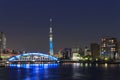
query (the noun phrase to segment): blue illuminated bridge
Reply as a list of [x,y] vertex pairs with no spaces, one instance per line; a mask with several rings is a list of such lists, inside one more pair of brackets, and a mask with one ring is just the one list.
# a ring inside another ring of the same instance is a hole
[[26,54],[22,54],[10,57],[7,61],[9,63],[27,63],[25,64],[30,63],[43,63],[46,62],[44,63],[48,62],[46,63],[50,62],[48,63],[53,62],[59,62],[58,58],[55,57],[47,54],[41,53],[24,53]]

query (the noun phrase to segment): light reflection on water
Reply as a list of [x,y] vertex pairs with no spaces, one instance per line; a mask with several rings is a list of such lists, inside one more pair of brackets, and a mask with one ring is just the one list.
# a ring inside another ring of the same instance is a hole
[[25,70],[24,71],[25,74],[26,72],[26,77],[23,79],[22,80],[39,80],[43,80],[43,78],[48,78],[49,73],[48,70],[48,69],[52,68],[55,68],[59,65],[57,64],[10,64],[9,67],[12,68],[17,68],[17,72],[18,70],[17,74],[18,78],[17,80],[19,80],[22,75],[21,71]]
[[[116,77],[116,79],[115,80],[119,80],[120,78],[119,73],[120,75],[120,64],[97,64],[81,63],[64,63],[62,64],[16,64],[18,65],[14,64],[10,64],[7,68],[8,69],[4,69],[4,67],[1,71],[0,69],[0,80],[114,80],[114,77]],[[5,75],[4,76],[4,77],[1,76]]]
[[107,62],[106,64],[105,62],[105,68],[109,67],[108,66]]

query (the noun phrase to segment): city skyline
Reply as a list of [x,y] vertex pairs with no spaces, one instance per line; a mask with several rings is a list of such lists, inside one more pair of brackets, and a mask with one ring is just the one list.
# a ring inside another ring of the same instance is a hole
[[77,1],[69,0],[63,1],[59,1],[51,0],[53,1],[45,0],[41,0],[29,1],[19,0],[21,1],[9,0],[11,1],[3,0],[5,1],[0,1],[0,10],[1,8],[0,15],[0,30],[1,32],[5,32],[7,40],[7,47],[11,49],[17,50],[36,51],[45,52],[49,52],[49,26],[50,28],[49,22],[49,18],[53,17],[53,34],[54,38],[53,40],[54,48],[57,52],[60,48],[72,47],[76,47],[78,46],[83,48],[86,46],[90,45],[90,43],[100,42],[100,38],[104,37],[105,36],[111,36],[116,38],[120,41],[120,35],[119,37],[120,31],[119,32],[120,26],[120,22],[119,24],[120,18],[119,14],[120,12],[120,4],[119,6],[120,1],[115,0],[114,2],[111,0],[105,0],[95,1],[97,0],[89,1],[90,0],[83,1],[75,0]]

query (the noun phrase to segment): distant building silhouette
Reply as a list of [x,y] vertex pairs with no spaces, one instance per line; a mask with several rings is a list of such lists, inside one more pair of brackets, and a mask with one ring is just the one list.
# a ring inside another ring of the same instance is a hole
[[91,54],[93,59],[99,58],[100,54],[100,45],[96,43],[91,43],[90,47],[91,49]]
[[87,47],[85,47],[84,52],[84,56],[91,55],[91,50]]
[[61,51],[63,59],[71,59],[72,55],[71,50],[71,48],[65,48],[62,50]]
[[120,41],[118,41],[118,50],[117,59],[120,59]]

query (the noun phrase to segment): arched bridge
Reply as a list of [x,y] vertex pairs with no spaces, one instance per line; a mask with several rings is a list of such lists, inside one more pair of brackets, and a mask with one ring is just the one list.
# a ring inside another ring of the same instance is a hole
[[58,58],[55,57],[47,54],[39,53],[24,53],[26,54],[15,55],[17,56],[10,57],[7,61],[11,63],[19,62],[23,63],[21,62],[58,62],[59,61]]

